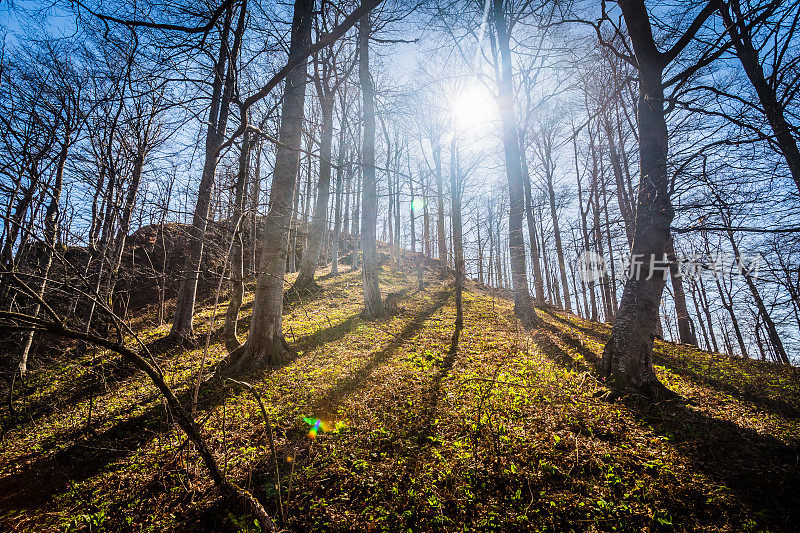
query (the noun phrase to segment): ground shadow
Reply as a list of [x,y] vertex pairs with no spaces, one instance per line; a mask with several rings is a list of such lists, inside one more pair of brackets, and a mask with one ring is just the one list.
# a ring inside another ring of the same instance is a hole
[[[742,427],[733,422],[712,417],[683,404],[673,402],[657,404],[628,396],[617,401],[629,408],[634,416],[647,423],[653,432],[666,438],[688,459],[694,469],[728,488],[750,516],[757,516],[779,530],[791,531],[800,521],[800,471],[798,467],[798,447],[788,445],[771,435],[765,435],[751,429]],[[541,335],[534,338],[546,356],[557,362],[575,361],[569,354],[550,339]],[[584,346],[580,351],[590,362],[598,357]],[[573,337],[570,346],[580,345],[580,340]],[[706,504],[704,500],[692,503],[701,508]],[[559,338],[566,340],[571,336],[562,333]],[[556,327],[547,327],[552,333]]]
[[400,347],[412,338],[422,328],[423,324],[427,320],[445,305],[449,292],[442,291],[435,294],[431,304],[413,317],[398,334],[393,335],[387,345],[372,354],[370,360],[346,377],[341,379],[326,391],[314,402],[312,412],[317,413],[318,417],[335,414],[339,405],[351,394],[363,386],[369,376],[379,367],[390,359]]
[[[711,376],[703,375],[689,368],[688,361],[680,357],[661,356],[656,349],[653,355],[654,363],[665,367],[674,373],[690,381],[696,385],[708,387],[718,390],[757,407],[763,408],[788,418],[800,418],[800,407],[782,399],[770,397],[754,389],[752,385],[742,381],[737,385]],[[575,348],[589,360],[599,362],[596,354],[591,350],[585,347],[581,341],[568,333],[552,325],[546,325],[545,327]],[[588,327],[581,326],[559,316],[548,313],[549,316],[569,327],[577,329],[601,343],[607,342],[609,335],[600,333]],[[783,367],[776,370],[786,372],[787,368]],[[755,369],[768,372],[773,369]],[[744,359],[735,363],[745,363]]]
[[295,350],[304,352],[312,350],[322,345],[342,339],[346,335],[360,322],[360,312],[349,316],[337,324],[332,324],[324,328],[320,328],[309,334],[299,337],[293,342],[292,346]]
[[435,434],[436,429],[433,423],[435,419],[441,396],[441,389],[443,381],[447,378],[454,365],[456,356],[458,352],[458,343],[463,326],[459,327],[455,325],[451,340],[450,346],[443,359],[438,369],[434,374],[428,390],[423,401],[423,410],[420,423],[417,428],[417,436],[419,445],[423,447]]
[[[89,479],[101,473],[110,465],[126,458],[172,428],[171,419],[161,402],[154,402],[152,406],[136,416],[127,417],[108,429],[99,433],[92,431],[81,433],[74,442],[58,451],[44,455],[37,453],[38,457],[19,472],[0,478],[0,510],[38,509],[45,505],[55,496],[68,490],[75,483]],[[198,420],[203,420],[203,414],[224,402],[230,395],[242,393],[229,388],[203,387],[198,399]],[[189,386],[177,396],[182,405],[190,405],[193,390]],[[125,415],[136,409],[138,403],[133,403],[123,411],[114,415]],[[53,441],[52,448],[59,443]],[[181,440],[186,439],[181,432]]]

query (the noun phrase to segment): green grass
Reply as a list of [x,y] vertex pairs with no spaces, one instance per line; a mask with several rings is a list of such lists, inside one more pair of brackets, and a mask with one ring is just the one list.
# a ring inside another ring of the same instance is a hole
[[[274,420],[287,529],[358,531],[765,531],[792,530],[800,519],[800,486],[796,459],[799,439],[800,382],[797,370],[733,359],[667,343],[656,343],[659,377],[690,404],[646,407],[634,401],[605,402],[594,368],[609,327],[548,310],[538,310],[546,325],[533,333],[519,329],[509,300],[471,286],[465,294],[465,326],[455,356],[448,355],[455,314],[451,285],[429,276],[423,293],[416,290],[416,274],[386,271],[381,276],[383,294],[406,289],[398,315],[386,321],[364,322],[358,316],[362,306],[360,272],[322,279],[323,293],[286,309],[284,332],[301,353],[292,363],[273,370],[254,383]],[[90,351],[82,355],[47,353],[31,379],[33,392],[16,400],[20,415],[0,443],[0,529],[12,531],[256,531],[252,520],[221,500],[197,458],[173,424],[153,385],[107,353]],[[203,387],[197,420],[230,478],[253,491],[271,513],[278,515],[276,481],[263,421],[255,399],[239,390],[220,391]],[[158,356],[168,381],[187,405],[202,349]],[[212,326],[213,302],[199,311],[196,322],[199,333],[221,328],[226,305],[220,305]],[[142,316],[136,325],[145,341],[167,333]],[[213,335],[207,370],[226,354],[217,335]],[[311,439],[307,419],[322,419],[322,430]],[[241,327],[248,328],[249,301],[246,297]]]

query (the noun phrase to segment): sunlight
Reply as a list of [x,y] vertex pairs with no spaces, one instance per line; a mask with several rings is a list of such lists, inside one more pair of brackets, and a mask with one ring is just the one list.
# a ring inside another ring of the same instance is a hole
[[481,87],[470,87],[464,91],[454,99],[451,109],[452,116],[458,128],[462,130],[474,130],[484,126],[492,121],[496,114],[496,104],[490,93],[485,89]]

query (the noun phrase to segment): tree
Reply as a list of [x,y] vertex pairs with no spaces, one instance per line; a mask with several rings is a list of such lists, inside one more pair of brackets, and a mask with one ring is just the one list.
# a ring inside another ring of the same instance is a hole
[[621,0],[619,3],[631,43],[639,76],[638,119],[640,179],[632,255],[645,261],[640,275],[631,275],[626,283],[611,336],[603,351],[603,373],[613,388],[659,398],[674,395],[658,379],[653,368],[652,353],[654,336],[665,279],[656,272],[657,261],[664,261],[670,236],[670,226],[675,214],[670,199],[670,182],[667,170],[668,138],[664,106],[663,71],[689,43],[718,5],[716,0],[707,3],[667,52],[660,52],[653,34],[650,18],[644,0]]
[[528,288],[525,249],[522,228],[522,222],[524,195],[522,165],[517,123],[514,110],[512,62],[510,46],[510,30],[506,17],[504,0],[492,0],[490,14],[495,34],[493,46],[500,57],[500,67],[497,81],[498,89],[498,100],[502,124],[502,138],[505,156],[506,171],[509,193],[509,248],[515,307],[515,313],[527,328],[538,325],[540,319],[536,315]]
[[[318,289],[314,282],[314,274],[318,264],[327,225],[327,215],[330,192],[332,146],[333,134],[333,114],[336,95],[342,83],[346,81],[355,62],[351,60],[349,65],[340,57],[347,52],[343,41],[339,41],[339,47],[328,47],[315,54],[313,63],[314,67],[314,82],[320,107],[321,123],[319,167],[319,178],[316,189],[317,193],[309,235],[309,244],[302,260],[298,276],[291,289],[298,294]],[[327,17],[331,16],[330,9],[326,9],[323,3],[323,10],[319,17],[321,29],[326,28]],[[344,116],[339,127],[344,129]],[[333,17],[333,23],[337,22],[338,17]]]
[[250,331],[246,342],[221,362],[218,371],[220,375],[233,375],[262,370],[269,365],[281,364],[291,357],[292,352],[283,335],[282,320],[288,230],[292,214],[293,192],[295,188],[299,162],[296,151],[301,141],[307,78],[307,58],[301,55],[310,45],[312,23],[315,0],[295,0],[288,62],[297,61],[297,57],[303,57],[299,64],[286,76],[281,116],[281,121],[268,212],[265,223],[261,255],[257,276]]
[[[781,9],[783,2],[776,0],[763,4],[759,4],[748,13],[743,13],[740,0],[719,3],[719,10],[740,62],[757,95],[763,112],[775,136],[775,140],[789,168],[793,180],[800,192],[800,150],[796,139],[797,131],[786,119],[786,108],[790,98],[779,98],[778,86],[785,77],[781,70],[781,60],[791,48],[800,16],[800,12],[797,8]],[[759,25],[771,26],[766,41],[775,40],[775,61],[772,65],[772,74],[767,78],[753,38]],[[782,22],[787,19],[788,29],[781,31]],[[792,60],[796,62],[796,57],[789,61],[786,66],[790,71]]]
[[365,308],[363,314],[364,318],[381,318],[387,314],[382,301],[378,281],[378,260],[376,234],[377,230],[377,206],[375,172],[375,90],[369,67],[369,40],[371,33],[370,15],[366,14],[359,23],[358,44],[359,63],[358,67],[359,81],[361,86],[363,122],[362,155],[361,167],[362,173],[361,230],[361,247],[363,252],[362,275]]
[[213,67],[212,96],[208,115],[205,148],[205,158],[189,235],[189,252],[184,264],[184,271],[177,299],[170,332],[166,340],[173,344],[192,342],[194,337],[193,318],[205,237],[220,147],[223,143],[229,112],[229,106],[233,93],[236,62],[241,45],[245,24],[246,4],[240,7],[240,15],[235,33],[233,46],[229,50],[228,35],[233,9],[228,9],[222,29],[218,56]]

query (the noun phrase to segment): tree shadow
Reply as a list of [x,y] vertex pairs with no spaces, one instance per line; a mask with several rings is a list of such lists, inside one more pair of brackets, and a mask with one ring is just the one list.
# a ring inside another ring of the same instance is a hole
[[435,434],[436,429],[433,423],[435,419],[441,396],[441,389],[443,381],[447,378],[454,365],[456,356],[458,352],[458,345],[460,336],[463,326],[455,326],[451,339],[450,347],[442,360],[438,370],[434,374],[428,391],[423,401],[423,410],[421,420],[417,432],[418,444],[421,446],[425,445]]
[[[172,428],[171,419],[160,402],[155,402],[152,406],[136,416],[125,418],[101,433],[83,432],[79,439],[54,453],[43,455],[37,451],[38,457],[20,471],[0,478],[0,510],[29,510],[40,509],[57,495],[66,492],[74,483],[84,481],[100,474],[110,465],[129,457],[146,445]],[[198,420],[203,419],[202,415],[224,402],[233,393],[232,389],[203,387],[198,400]],[[184,405],[189,405],[193,391],[189,386],[178,395],[178,400]],[[133,411],[138,404],[131,404],[121,415]],[[53,442],[54,448],[58,442]]]
[[[545,322],[538,330],[532,334],[534,341],[541,349],[542,353],[562,369],[570,371],[579,371],[583,372],[591,370],[584,360],[589,362],[596,371],[597,369],[597,359],[596,354],[584,346],[578,341],[564,334],[554,326]],[[554,339],[557,339],[573,349],[583,357],[583,361],[576,359],[560,346],[557,343]]]
[[[94,397],[102,396],[117,388],[126,380],[138,372],[137,368],[121,356],[114,356],[88,367],[84,373],[68,381],[61,386],[46,394],[29,400],[26,406],[22,408],[17,407],[16,414],[5,423],[3,428],[4,432],[11,430],[19,424],[29,424],[56,411],[59,406],[70,406]],[[22,391],[15,397],[15,404],[27,397]]]
[[[715,377],[701,374],[689,367],[689,362],[686,358],[675,356],[666,356],[654,350],[653,357],[654,363],[663,366],[678,375],[701,387],[708,387],[718,390],[750,404],[773,412],[787,418],[800,418],[800,408],[796,405],[783,399],[767,396],[762,392],[754,389],[753,385],[743,381],[738,383],[731,383]],[[585,347],[580,340],[552,325],[547,325],[546,328],[558,335],[567,343],[579,350],[586,358],[599,364],[599,360],[594,352]],[[556,315],[548,313],[553,318],[569,327],[577,329],[601,343],[607,342],[608,334],[599,333],[591,328],[579,325]],[[744,370],[749,374],[755,371],[771,373],[775,371],[779,372],[796,371],[785,367],[776,367],[772,368],[748,368]],[[744,360],[736,360],[734,364],[743,365],[748,362]],[[698,355],[703,358],[708,355]]]
[[[617,401],[629,408],[633,415],[646,423],[658,435],[673,443],[679,453],[685,457],[696,471],[701,472],[715,483],[723,484],[748,511],[779,530],[791,531],[800,521],[800,471],[798,467],[798,446],[789,446],[774,436],[763,434],[730,421],[716,418],[685,405],[674,402],[654,404],[639,397],[625,396]],[[561,366],[574,360],[568,353],[549,338],[539,335],[534,338],[544,354]],[[578,348],[579,340],[561,331],[559,337],[580,352],[589,361],[597,361],[597,356],[586,347]],[[558,333],[558,328],[551,325],[547,331]],[[706,501],[697,501],[697,507],[703,507]]]
[[348,396],[361,388],[372,373],[391,358],[401,346],[411,339],[422,327],[425,321],[445,305],[449,294],[446,290],[435,294],[431,304],[413,317],[402,329],[398,334],[393,335],[389,342],[381,349],[373,353],[369,360],[354,372],[339,380],[316,400],[312,406],[312,412],[316,413],[318,417],[332,416],[336,415],[338,407]]
[[757,516],[779,530],[794,531],[800,520],[800,470],[798,466],[798,445],[790,446],[773,436],[760,433],[752,429],[744,428],[733,422],[712,417],[690,407],[674,402],[658,405],[643,405],[640,398],[627,397],[622,399],[622,403],[629,407],[636,417],[648,423],[655,433],[672,442],[681,454],[688,459],[695,469],[702,472],[716,483],[724,484],[748,511],[749,517]]
[[360,322],[360,314],[358,312],[349,316],[337,324],[332,324],[324,328],[320,328],[309,334],[299,337],[293,342],[292,347],[297,350],[303,352],[312,350],[322,345],[342,339],[345,336]]

